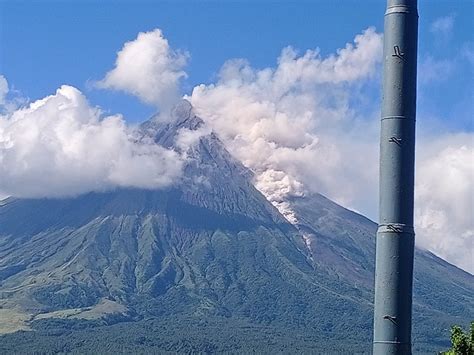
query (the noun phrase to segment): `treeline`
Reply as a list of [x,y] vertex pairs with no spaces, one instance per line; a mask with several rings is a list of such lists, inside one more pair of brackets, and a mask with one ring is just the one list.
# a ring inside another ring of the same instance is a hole
[[106,354],[201,353],[263,354],[276,353],[330,353],[334,351],[360,352],[367,349],[367,342],[357,343],[352,336],[343,341],[335,339],[329,340],[325,335],[298,329],[287,328],[283,325],[251,325],[244,319],[228,318],[196,319],[176,317],[163,319],[151,319],[134,322],[124,322],[108,326],[103,325],[100,321],[91,322],[82,320],[43,320],[34,324],[34,331],[14,333],[0,337],[0,354]]
[[[32,323],[33,331],[22,331],[0,337],[0,354],[137,354],[198,353],[267,354],[322,353],[326,354],[355,353],[368,353],[371,349],[371,339],[363,337],[350,329],[346,329],[342,332],[313,328],[295,327],[294,325],[279,323],[264,324],[237,317],[178,316],[154,317],[133,322],[122,320],[118,323],[112,324],[106,320],[58,319],[45,319]],[[445,343],[427,343],[414,339],[415,343],[413,349],[415,353],[435,353],[449,346],[449,331],[447,330]]]

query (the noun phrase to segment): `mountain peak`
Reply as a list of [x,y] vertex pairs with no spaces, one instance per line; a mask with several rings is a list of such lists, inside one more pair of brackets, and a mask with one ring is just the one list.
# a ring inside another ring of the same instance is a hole
[[179,122],[180,121],[184,121],[190,118],[193,114],[193,108],[191,104],[188,100],[184,99],[181,99],[174,107],[171,112],[171,117]]
[[140,125],[140,132],[145,137],[152,137],[155,142],[167,148],[172,148],[174,145],[174,140],[178,130],[183,128],[194,131],[200,128],[204,125],[204,121],[194,113],[191,103],[187,99],[182,99],[172,108],[170,115],[170,120],[163,120],[159,118],[159,115],[155,115]]

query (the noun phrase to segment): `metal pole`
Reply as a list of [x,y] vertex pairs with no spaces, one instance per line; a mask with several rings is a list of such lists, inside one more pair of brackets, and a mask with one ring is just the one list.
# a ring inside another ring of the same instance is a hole
[[374,354],[411,354],[412,285],[413,281],[414,234],[413,223],[415,140],[416,96],[417,45],[418,27],[417,0],[388,0],[384,28],[384,67],[380,155],[380,212],[376,243],[375,299],[374,310],[374,333],[373,350]]

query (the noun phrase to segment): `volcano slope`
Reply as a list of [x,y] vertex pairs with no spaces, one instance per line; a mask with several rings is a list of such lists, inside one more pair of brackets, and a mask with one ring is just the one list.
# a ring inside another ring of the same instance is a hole
[[[252,184],[252,173],[232,157],[215,134],[207,130],[202,120],[195,115],[189,103],[183,101],[174,110],[172,123],[159,123],[155,118],[141,125],[141,139],[151,139],[168,148],[180,151],[176,145],[177,137],[184,132],[196,135],[196,143],[186,148],[187,163],[183,178],[172,187],[160,190],[123,189],[62,199],[9,199],[2,201],[0,209],[0,331],[7,334],[0,338],[0,353],[110,353],[189,352],[276,353],[311,352],[315,353],[370,352],[375,235],[375,223],[317,194],[288,200],[298,222],[290,224]],[[421,352],[439,350],[447,346],[448,330],[453,323],[464,324],[473,319],[474,277],[426,251],[417,250],[415,264],[414,325],[414,349]]]

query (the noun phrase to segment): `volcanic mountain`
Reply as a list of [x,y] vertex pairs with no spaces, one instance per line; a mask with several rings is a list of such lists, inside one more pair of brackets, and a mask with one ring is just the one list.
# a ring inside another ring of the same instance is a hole
[[[5,199],[0,206],[0,331],[7,334],[0,337],[0,353],[59,352],[95,353],[204,352],[260,353],[331,352],[369,352],[371,340],[375,236],[376,224],[362,216],[346,209],[318,194],[290,198],[288,202],[296,221],[289,222],[253,185],[253,174],[230,154],[219,139],[194,113],[190,104],[184,100],[173,111],[171,124],[152,119],[141,125],[139,139],[150,140],[186,155],[187,163],[183,178],[170,188],[158,190],[120,189],[61,199]],[[421,351],[441,350],[446,344],[451,324],[465,324],[474,318],[474,277],[428,252],[417,249],[415,262],[414,329],[414,349]],[[194,137],[194,143],[184,147],[177,143],[183,134]]]

